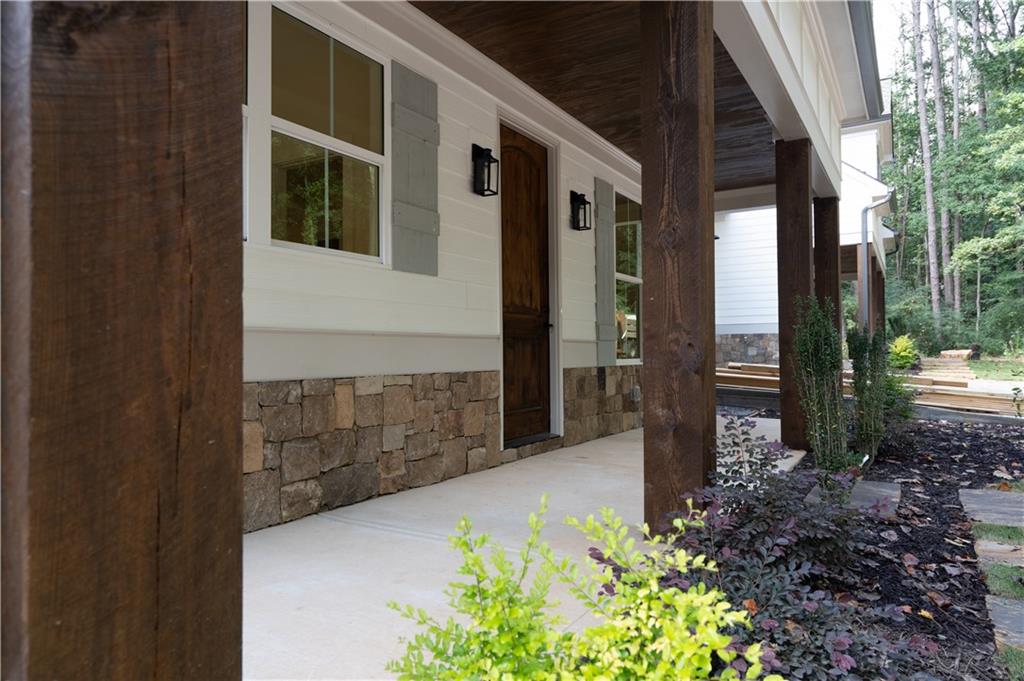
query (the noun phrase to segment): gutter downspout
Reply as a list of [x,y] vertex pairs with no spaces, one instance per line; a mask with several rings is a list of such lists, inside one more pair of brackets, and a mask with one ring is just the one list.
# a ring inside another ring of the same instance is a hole
[[884,198],[865,206],[861,211],[861,245],[864,267],[862,281],[859,282],[861,298],[864,304],[860,306],[859,314],[861,329],[867,329],[869,325],[868,309],[870,305],[870,283],[871,275],[869,271],[870,263],[870,245],[868,239],[868,212],[889,202],[893,193],[891,188]]

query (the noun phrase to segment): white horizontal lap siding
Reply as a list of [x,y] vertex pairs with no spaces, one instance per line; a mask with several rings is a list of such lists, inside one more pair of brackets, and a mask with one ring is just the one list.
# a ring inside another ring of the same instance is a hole
[[[596,354],[596,271],[593,231],[579,232],[569,229],[569,191],[582,192],[593,202],[595,176],[611,183],[617,191],[639,201],[639,167],[579,131],[578,124],[537,96],[524,99],[508,75],[493,76],[491,85],[481,86],[476,66],[435,59],[430,44],[412,44],[365,17],[363,9],[339,3],[301,3],[302,8],[335,30],[335,37],[371,49],[373,58],[398,62],[436,84],[438,100],[438,275],[432,276],[396,271],[386,264],[353,261],[342,254],[276,246],[258,234],[245,245],[244,315],[246,331],[262,345],[246,369],[248,378],[289,373],[288,369],[272,361],[294,339],[295,350],[314,341],[330,345],[332,336],[354,347],[372,347],[357,339],[444,336],[493,341],[493,362],[500,365],[501,299],[501,197],[479,197],[471,192],[471,145],[490,147],[500,159],[499,122],[507,115],[514,124],[551,147],[555,177],[553,247],[559,261],[549,274],[559,304],[550,311],[562,338],[562,366],[594,366]],[[391,229],[390,204],[382,215],[384,232]],[[305,375],[316,368],[302,366],[295,375]],[[459,364],[454,356],[446,366]]]
[[716,326],[718,333],[753,333],[776,332],[778,323],[776,220],[774,207],[716,213],[715,234],[720,237],[715,243]]
[[[347,333],[423,334],[497,338],[500,332],[499,199],[478,197],[470,191],[470,145],[496,146],[497,102],[444,67],[429,59],[341,4],[313,3],[303,6],[318,19],[340,31],[335,37],[352,39],[352,47],[369,46],[378,55],[397,61],[437,84],[440,143],[438,150],[438,209],[441,229],[438,238],[438,276],[430,276],[396,271],[385,265],[355,262],[341,254],[312,252],[250,241],[245,248],[244,318],[246,328]],[[382,217],[384,231],[391,229],[390,204]],[[385,124],[390,125],[390,112],[386,114]]]

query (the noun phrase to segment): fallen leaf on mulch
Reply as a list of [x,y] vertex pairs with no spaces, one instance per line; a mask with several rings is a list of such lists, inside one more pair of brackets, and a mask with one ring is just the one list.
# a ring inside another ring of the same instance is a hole
[[927,595],[938,607],[943,608],[948,607],[952,602],[947,596],[935,591],[928,591]]
[[920,561],[914,554],[910,553],[905,553],[902,557],[902,561],[906,569],[909,574],[913,575],[915,571],[914,567],[918,565]]
[[931,620],[935,620],[931,612],[927,610],[922,609],[918,611],[918,615],[925,618]]
[[991,472],[995,477],[1006,480],[1010,480],[1014,479],[1014,476],[1010,474],[1010,471],[1008,471],[1006,466],[999,466]]
[[899,537],[895,531],[891,530],[886,530],[881,533],[881,536],[889,541],[896,541]]
[[759,609],[755,600],[753,599],[746,599],[742,601],[742,605],[746,608],[751,615],[756,615]]

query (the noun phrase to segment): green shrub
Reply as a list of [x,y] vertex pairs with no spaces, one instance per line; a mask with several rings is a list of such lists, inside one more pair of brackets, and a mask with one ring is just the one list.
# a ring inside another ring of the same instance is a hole
[[905,334],[895,338],[891,344],[889,350],[889,362],[891,367],[895,369],[904,370],[913,368],[919,362],[919,354],[916,343],[911,336]]
[[513,565],[503,549],[486,534],[473,536],[471,522],[463,516],[450,540],[452,547],[461,553],[463,562],[458,572],[468,580],[450,583],[447,593],[449,606],[468,620],[466,624],[449,617],[443,624],[421,609],[389,603],[391,607],[423,628],[407,645],[405,656],[388,663],[388,670],[397,673],[401,679],[431,680],[478,679],[496,680],[510,678],[536,681],[557,678],[558,667],[563,661],[570,637],[561,631],[558,618],[549,612],[551,604],[547,597],[553,570],[543,564],[538,566],[530,589],[525,586],[526,573],[539,557],[541,516],[532,513],[529,518],[530,535],[520,553],[520,566]]
[[868,468],[876,457],[879,446],[885,434],[885,410],[887,366],[887,348],[883,332],[871,333],[853,329],[848,334],[847,339],[853,371],[854,415],[854,438],[856,450],[862,458],[861,467]]
[[[741,657],[732,645],[731,629],[750,626],[748,612],[732,609],[721,591],[701,583],[683,589],[669,584],[668,576],[713,571],[715,565],[676,546],[683,521],[677,521],[674,535],[651,538],[643,527],[645,551],[638,550],[627,526],[609,508],[601,511],[601,519],[566,520],[597,544],[585,570],[569,558],[556,558],[550,548],[539,540],[546,499],[539,514],[531,514],[529,535],[517,567],[487,535],[473,536],[471,523],[463,517],[451,542],[464,558],[459,572],[467,581],[452,583],[448,589],[449,605],[463,617],[440,622],[418,608],[389,605],[423,628],[407,645],[405,655],[387,666],[401,678],[428,681],[441,679],[522,680],[619,679],[756,679],[761,677],[761,646],[755,643],[746,647]],[[550,613],[549,587],[556,572],[571,588],[573,595],[595,615],[599,623],[579,633],[566,632],[556,616]],[[783,681],[779,676],[767,676],[764,681]],[[532,585],[525,585],[533,564]]]
[[842,352],[840,336],[833,322],[832,303],[826,298],[823,306],[813,297],[796,299],[798,322],[795,329],[794,350],[795,367],[801,395],[801,404],[806,419],[807,435],[814,453],[817,468],[824,471],[846,470],[852,463],[847,447],[847,418],[842,389]]
[[908,388],[902,377],[891,375],[886,375],[884,381],[884,417],[886,436],[894,436],[899,434],[907,423],[913,418],[913,404],[915,395],[914,391]]

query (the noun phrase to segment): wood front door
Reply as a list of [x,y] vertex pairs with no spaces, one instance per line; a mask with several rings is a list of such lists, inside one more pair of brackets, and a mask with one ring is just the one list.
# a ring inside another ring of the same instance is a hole
[[548,229],[548,170],[546,148],[514,130],[501,126],[501,133],[502,296],[503,303],[504,438],[507,446],[510,441],[548,433],[550,429],[550,355]]

